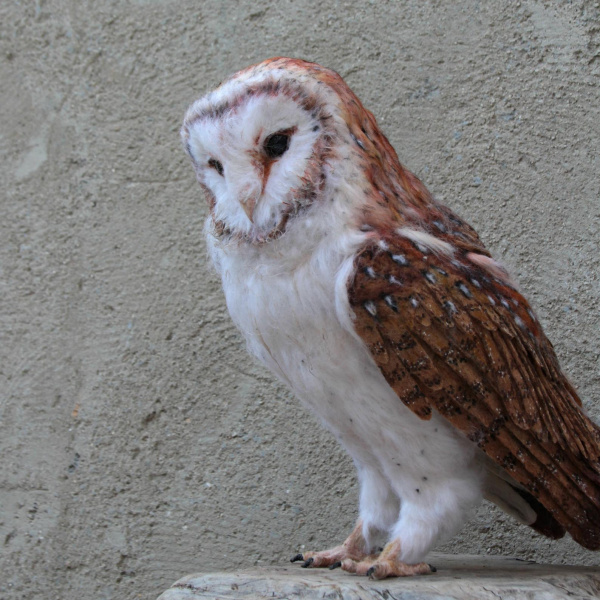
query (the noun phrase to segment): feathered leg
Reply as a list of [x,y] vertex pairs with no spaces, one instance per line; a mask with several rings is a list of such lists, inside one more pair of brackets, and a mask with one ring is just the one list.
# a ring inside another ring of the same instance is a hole
[[371,558],[375,558],[382,549],[374,543],[383,536],[387,537],[391,528],[397,519],[399,508],[399,502],[397,496],[393,493],[387,480],[376,470],[357,462],[357,467],[360,485],[360,516],[354,529],[342,545],[320,552],[308,552],[294,556],[292,562],[303,560],[303,567],[340,567],[343,560],[361,561]]
[[429,573],[436,570],[432,566],[422,561],[428,552],[437,544],[455,534],[467,520],[472,508],[481,501],[479,479],[470,475],[464,478],[460,477],[441,479],[435,483],[427,477],[427,487],[415,481],[419,488],[407,489],[401,500],[401,507],[398,520],[391,531],[390,540],[378,556],[370,556],[360,561],[349,559],[342,561],[341,567],[346,571],[368,576],[375,579],[398,576],[409,576]]

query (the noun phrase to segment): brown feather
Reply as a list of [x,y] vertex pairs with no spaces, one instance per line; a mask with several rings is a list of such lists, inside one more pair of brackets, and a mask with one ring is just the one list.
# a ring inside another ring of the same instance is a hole
[[[532,527],[551,537],[560,537],[566,528],[576,541],[588,548],[600,549],[600,430],[580,409],[581,402],[560,369],[554,351],[522,295],[510,284],[495,277],[500,271],[489,273],[466,257],[467,250],[456,249],[452,256],[429,251],[390,229],[378,232],[387,250],[374,243],[365,248],[356,259],[356,274],[349,286],[349,298],[356,315],[355,327],[373,353],[374,360],[401,400],[422,418],[429,418],[435,409],[474,442],[524,488],[523,496],[536,499],[531,503],[539,518]],[[480,243],[467,228],[465,236],[473,244]]]

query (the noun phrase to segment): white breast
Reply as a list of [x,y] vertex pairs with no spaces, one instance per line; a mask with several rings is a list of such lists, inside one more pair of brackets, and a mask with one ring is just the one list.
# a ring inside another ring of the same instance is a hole
[[328,229],[326,236],[316,231],[324,222],[312,223],[310,216],[303,216],[277,241],[259,246],[241,245],[222,246],[209,236],[212,257],[221,274],[229,312],[246,339],[249,350],[293,390],[300,400],[313,410],[359,464],[375,469],[400,488],[412,486],[415,479],[463,466],[472,461],[472,450],[441,417],[422,422],[400,400],[389,386],[372,359],[366,346],[354,332],[347,294],[347,282],[353,267],[354,255],[364,242],[364,235]]

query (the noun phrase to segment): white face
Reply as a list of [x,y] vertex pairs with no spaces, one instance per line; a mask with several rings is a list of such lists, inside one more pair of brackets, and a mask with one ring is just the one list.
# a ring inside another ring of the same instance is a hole
[[260,94],[242,99],[231,108],[206,114],[190,124],[187,143],[199,180],[214,198],[213,218],[221,222],[231,231],[255,239],[264,238],[279,227],[286,212],[294,202],[303,184],[303,178],[314,156],[315,145],[322,132],[319,120],[286,94]]

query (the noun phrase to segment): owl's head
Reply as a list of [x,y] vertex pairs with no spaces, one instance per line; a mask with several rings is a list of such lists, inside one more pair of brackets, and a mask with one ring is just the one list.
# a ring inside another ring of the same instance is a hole
[[290,217],[302,211],[324,196],[331,177],[334,162],[340,160],[339,136],[350,137],[343,113],[342,89],[355,98],[338,74],[315,64],[295,59],[275,58],[238,72],[211,93],[195,102],[187,111],[181,132],[184,145],[193,163],[198,180],[207,193],[216,234],[230,235],[256,242],[271,239],[284,231]]

